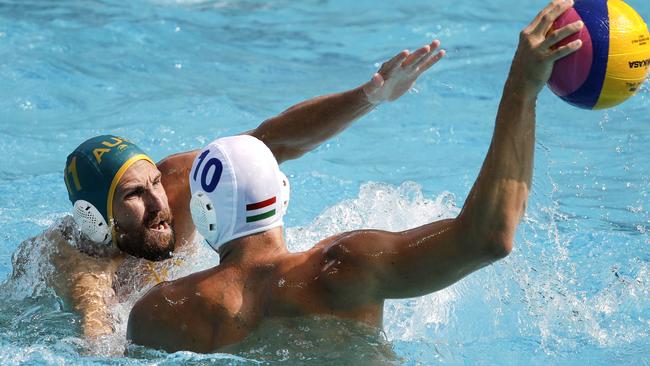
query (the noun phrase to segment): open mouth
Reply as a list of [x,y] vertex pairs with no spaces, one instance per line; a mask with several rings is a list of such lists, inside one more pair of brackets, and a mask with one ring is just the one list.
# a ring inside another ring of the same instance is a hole
[[164,220],[160,220],[160,221],[152,223],[149,227],[150,230],[162,232],[169,230],[169,224]]

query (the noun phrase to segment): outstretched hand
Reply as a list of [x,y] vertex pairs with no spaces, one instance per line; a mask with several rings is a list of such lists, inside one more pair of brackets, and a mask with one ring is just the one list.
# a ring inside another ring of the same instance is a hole
[[371,80],[363,85],[363,90],[366,95],[369,102],[373,104],[379,104],[385,101],[392,101],[397,99],[407,92],[414,84],[419,76],[446,55],[444,50],[436,51],[440,45],[439,40],[435,40],[429,45],[427,45],[411,53],[407,50],[401,52],[391,59],[383,64],[378,72],[374,74]]
[[582,29],[584,25],[582,21],[577,21],[557,30],[550,32],[554,21],[575,4],[573,0],[553,0],[547,7],[543,9],[527,27],[521,32],[519,45],[511,67],[510,77],[519,82],[526,89],[522,90],[536,96],[550,78],[552,73],[554,62],[578,50],[582,45],[582,41],[578,39],[558,47],[558,43]]

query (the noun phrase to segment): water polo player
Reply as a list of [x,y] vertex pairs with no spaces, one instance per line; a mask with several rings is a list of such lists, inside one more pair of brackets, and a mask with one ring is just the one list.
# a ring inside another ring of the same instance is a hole
[[162,185],[162,175],[153,161],[138,147],[124,138],[108,135],[93,137],[84,142],[68,156],[64,173],[70,200],[73,204],[73,217],[79,228],[93,242],[107,244],[113,241],[119,249],[131,255],[155,261],[171,257],[174,247],[175,240],[171,226],[172,220],[167,197]]
[[270,320],[323,315],[351,320],[378,328],[382,326],[384,300],[420,296],[445,288],[469,274],[507,255],[511,252],[516,228],[523,215],[531,186],[535,131],[535,108],[538,94],[550,77],[554,62],[580,48],[580,39],[559,47],[553,47],[560,41],[581,29],[582,23],[576,22],[549,33],[554,20],[574,4],[572,0],[555,0],[539,14],[523,32],[504,89],[496,120],[492,142],[479,175],[458,217],[429,224],[399,233],[374,230],[363,230],[338,234],[325,239],[305,252],[291,253],[287,250],[281,228],[284,197],[281,175],[272,154],[263,143],[252,137],[236,137],[217,140],[203,149],[188,176],[192,194],[192,212],[198,229],[221,257],[221,263],[216,267],[155,287],[136,303],[130,314],[127,336],[135,343],[169,351],[187,350],[199,352],[212,352],[242,341]]
[[[74,246],[61,245],[54,261],[58,270],[55,288],[82,316],[83,332],[91,339],[114,331],[114,321],[108,305],[126,297],[134,292],[168,279],[168,269],[178,263],[174,259],[166,260],[179,251],[192,245],[195,230],[190,211],[190,171],[199,151],[192,151],[169,156],[157,164],[132,142],[123,137],[104,134],[85,141],[69,155],[64,171],[64,178],[73,208],[73,218],[82,234]],[[397,99],[410,89],[417,78],[445,55],[443,51],[438,51],[439,42],[435,41],[413,52],[403,51],[382,65],[379,71],[366,83],[349,91],[315,98],[293,106],[279,115],[265,121],[257,128],[246,133],[263,142],[277,162],[298,158],[346,128],[355,120],[370,111],[379,103]],[[261,206],[252,210],[262,216],[252,215],[251,220],[268,214]],[[150,261],[135,261],[136,256]],[[253,202],[253,207],[264,202]]]

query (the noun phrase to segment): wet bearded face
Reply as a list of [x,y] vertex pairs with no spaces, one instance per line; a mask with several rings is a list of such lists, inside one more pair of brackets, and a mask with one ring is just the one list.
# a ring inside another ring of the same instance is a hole
[[116,223],[117,244],[120,249],[133,256],[147,259],[153,261],[157,261],[170,258],[175,248],[174,234],[172,228],[172,217],[168,209],[164,212],[152,213],[148,215],[140,225],[127,229],[122,227],[117,220]]
[[175,247],[174,236],[172,228],[172,217],[166,194],[161,182],[161,175],[157,168],[145,161],[140,161],[133,164],[125,173],[118,184],[113,202],[115,235],[118,247],[125,252],[134,256],[154,261],[170,258]]

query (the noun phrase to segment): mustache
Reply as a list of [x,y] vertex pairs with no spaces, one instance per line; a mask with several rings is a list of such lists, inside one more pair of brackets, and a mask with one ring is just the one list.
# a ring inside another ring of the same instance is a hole
[[143,222],[146,227],[151,227],[152,225],[160,223],[161,221],[165,221],[170,226],[172,226],[173,218],[171,213],[169,209],[166,209],[161,211],[148,213],[144,218]]

